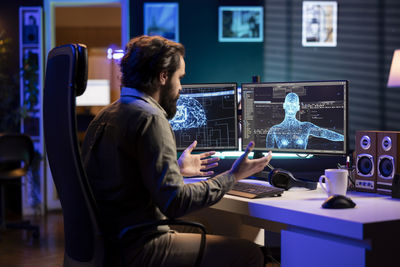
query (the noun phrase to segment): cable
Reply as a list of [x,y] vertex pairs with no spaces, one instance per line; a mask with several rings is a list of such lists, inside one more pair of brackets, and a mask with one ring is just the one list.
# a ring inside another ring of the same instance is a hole
[[348,186],[350,190],[354,189],[355,185],[355,181],[353,175],[352,175],[355,168],[354,166],[349,166],[348,164],[344,165],[341,165],[339,162],[337,165],[338,170],[339,169],[343,169],[348,171],[348,179],[350,182],[349,186]]
[[269,163],[268,162],[267,167],[272,171],[274,169],[276,169]]

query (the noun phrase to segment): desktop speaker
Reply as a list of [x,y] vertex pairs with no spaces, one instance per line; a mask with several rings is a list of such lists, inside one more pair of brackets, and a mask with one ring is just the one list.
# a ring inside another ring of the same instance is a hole
[[400,132],[392,131],[383,131],[381,132],[377,132],[377,157],[376,155],[377,163],[377,193],[388,195],[392,195],[392,187],[393,181],[395,174],[399,173],[400,145]]
[[392,193],[392,198],[400,198],[400,174],[395,174],[393,179],[392,190],[391,195]]
[[355,188],[357,191],[370,192],[376,192],[376,147],[377,131],[356,131],[355,157]]

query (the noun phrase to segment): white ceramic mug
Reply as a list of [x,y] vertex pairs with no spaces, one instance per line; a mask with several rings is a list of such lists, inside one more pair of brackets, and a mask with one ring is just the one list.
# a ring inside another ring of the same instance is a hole
[[[325,175],[321,175],[319,179],[319,183],[322,188],[328,195],[329,196],[337,194],[340,195],[346,195],[347,188],[348,184],[348,170],[342,169],[326,169],[325,171]],[[325,179],[325,186],[322,182],[323,179]]]

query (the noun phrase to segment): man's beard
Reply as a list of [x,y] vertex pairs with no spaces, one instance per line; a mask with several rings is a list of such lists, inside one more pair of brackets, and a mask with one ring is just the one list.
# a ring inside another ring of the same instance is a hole
[[173,90],[174,91],[170,82],[167,82],[163,87],[162,85],[160,96],[160,105],[163,107],[167,114],[167,118],[168,120],[172,119],[175,115],[177,110],[176,104],[179,97],[179,93],[177,96],[173,95],[172,96]]

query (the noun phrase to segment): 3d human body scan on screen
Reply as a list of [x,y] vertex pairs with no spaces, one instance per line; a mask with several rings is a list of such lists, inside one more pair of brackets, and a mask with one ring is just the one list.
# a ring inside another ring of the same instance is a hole
[[237,110],[236,83],[220,83],[216,84],[213,83],[209,84],[196,84],[182,85],[182,90],[180,93],[180,97],[177,102],[177,111],[175,117],[170,122],[172,128],[175,134],[177,149],[182,150],[189,146],[195,140],[197,140],[196,150],[203,150],[207,149],[218,150],[229,150],[238,149],[237,118]]
[[347,148],[347,81],[317,81],[313,82],[261,83],[242,84],[242,114],[243,144],[253,139],[258,150],[317,154],[321,153],[346,154]]

